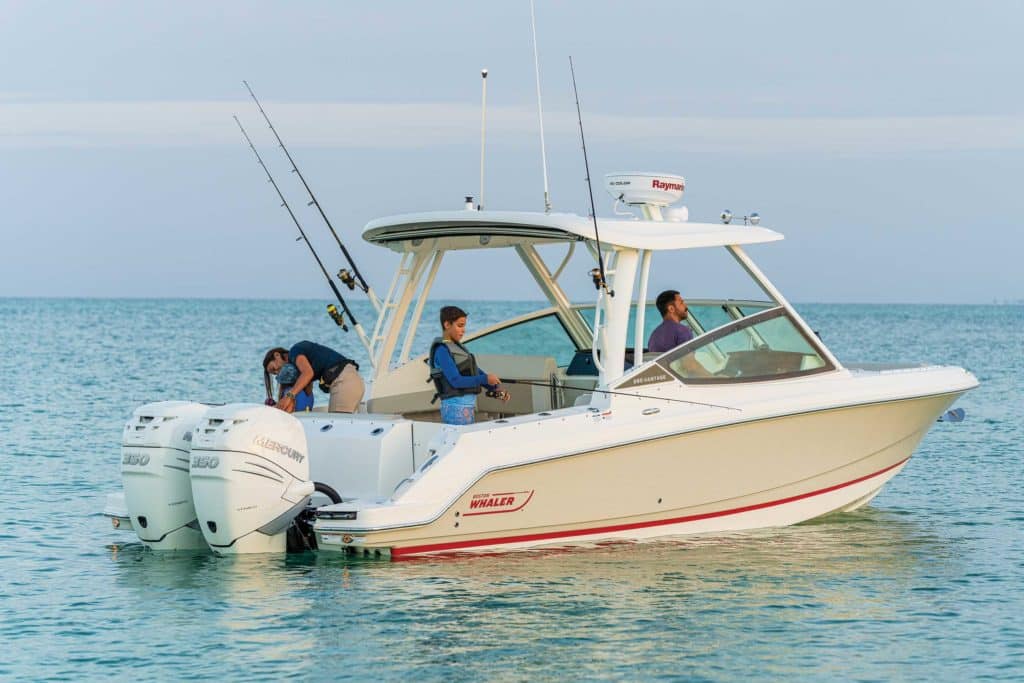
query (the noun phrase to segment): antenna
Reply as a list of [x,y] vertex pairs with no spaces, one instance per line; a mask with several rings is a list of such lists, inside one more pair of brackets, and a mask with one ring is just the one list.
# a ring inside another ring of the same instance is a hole
[[534,0],[531,0],[530,4],[534,59],[535,65],[535,78],[536,82],[541,149],[544,190],[544,199],[545,213],[550,213],[552,207],[550,201],[543,122],[539,65],[536,32],[536,26],[534,8]]
[[484,206],[484,181],[485,159],[486,121],[486,103],[488,70],[485,68],[481,70],[482,84],[482,109],[481,138],[480,173],[480,200],[478,206],[478,210],[482,210]]
[[585,167],[591,210],[591,216],[593,221],[599,266],[598,271],[591,273],[595,287],[599,290],[604,290],[613,298],[615,291],[608,289],[605,277],[605,270],[603,260],[603,252],[600,241],[590,175],[581,114],[581,110],[576,82],[572,57],[569,56],[570,67],[578,117]]

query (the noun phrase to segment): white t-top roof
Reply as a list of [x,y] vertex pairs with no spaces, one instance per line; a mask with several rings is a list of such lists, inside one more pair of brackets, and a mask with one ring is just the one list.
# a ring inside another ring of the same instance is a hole
[[[501,211],[477,211],[464,210],[414,213],[376,219],[367,224],[362,237],[370,243],[393,246],[405,240],[491,236],[503,236],[525,242],[575,241],[581,239],[594,240],[593,219],[575,214]],[[668,250],[763,243],[782,240],[784,235],[764,227],[707,223],[610,219],[598,217],[598,226],[601,242],[616,247],[656,250]],[[494,246],[508,246],[508,240],[496,240]]]

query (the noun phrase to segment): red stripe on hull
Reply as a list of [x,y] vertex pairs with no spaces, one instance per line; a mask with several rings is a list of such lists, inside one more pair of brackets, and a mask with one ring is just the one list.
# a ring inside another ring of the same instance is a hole
[[404,547],[391,549],[391,558],[423,553],[457,550],[475,547],[503,544],[509,544],[574,537],[683,523],[743,513],[781,505],[824,494],[857,484],[885,473],[902,465],[908,461],[909,457],[895,464],[873,473],[850,481],[814,491],[777,500],[725,510],[673,518],[584,529],[551,532],[485,539],[479,539],[446,543]]

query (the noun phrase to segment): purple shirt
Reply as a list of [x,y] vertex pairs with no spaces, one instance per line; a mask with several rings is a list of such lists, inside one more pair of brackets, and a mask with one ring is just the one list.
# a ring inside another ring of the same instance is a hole
[[687,326],[669,319],[665,319],[652,333],[648,342],[648,351],[655,352],[665,352],[693,339],[693,331]]

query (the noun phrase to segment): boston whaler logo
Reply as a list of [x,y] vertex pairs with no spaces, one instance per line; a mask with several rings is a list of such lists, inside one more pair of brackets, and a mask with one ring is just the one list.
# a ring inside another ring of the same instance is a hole
[[305,456],[296,450],[290,447],[268,438],[264,436],[255,436],[253,442],[254,444],[265,449],[277,452],[299,463],[304,462]]
[[471,511],[463,514],[469,516],[512,512],[520,510],[533,498],[534,490],[500,493],[486,493],[474,494],[471,499],[469,505]]

